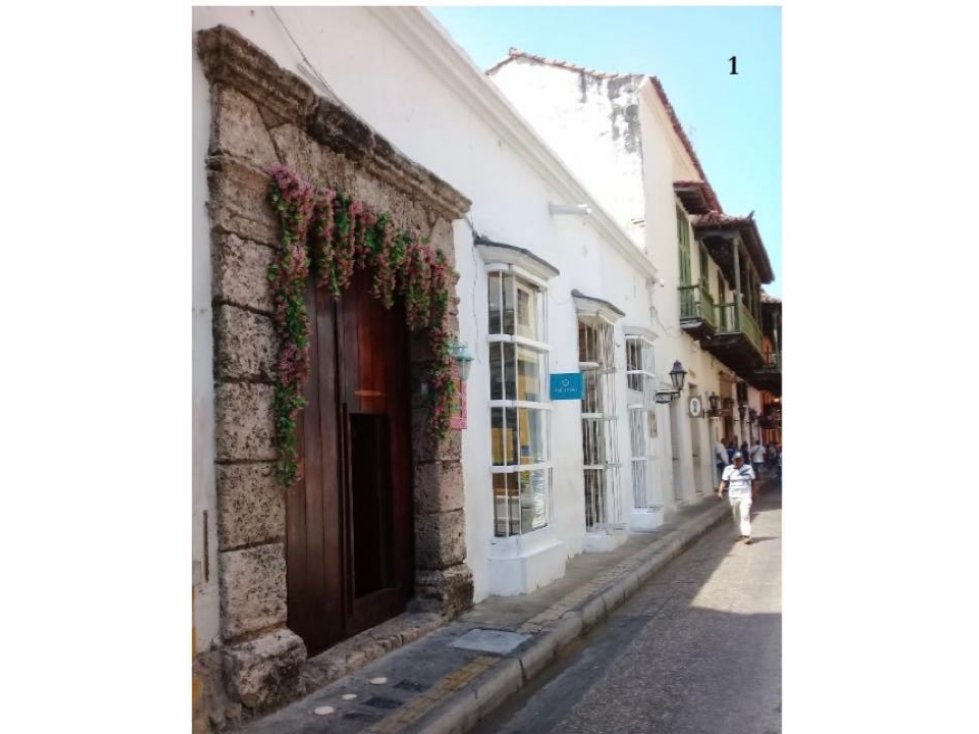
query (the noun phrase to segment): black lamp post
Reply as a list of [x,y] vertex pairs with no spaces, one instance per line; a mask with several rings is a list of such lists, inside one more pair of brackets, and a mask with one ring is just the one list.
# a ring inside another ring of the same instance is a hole
[[683,388],[686,374],[687,374],[679,360],[674,362],[673,367],[669,373],[675,390],[679,393]]
[[720,400],[719,396],[712,392],[708,398],[709,402],[709,407],[711,415],[717,415],[719,411],[719,406]]

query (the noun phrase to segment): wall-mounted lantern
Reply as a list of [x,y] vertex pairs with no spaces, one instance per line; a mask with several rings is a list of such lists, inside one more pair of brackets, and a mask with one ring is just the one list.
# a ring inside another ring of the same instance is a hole
[[460,377],[463,381],[467,380],[470,372],[471,364],[474,360],[474,356],[469,350],[467,344],[456,342],[452,349],[452,355],[459,365],[459,373]]
[[656,402],[662,404],[672,403],[680,394],[684,386],[685,377],[687,373],[678,359],[669,373],[674,390],[657,391],[655,395]]

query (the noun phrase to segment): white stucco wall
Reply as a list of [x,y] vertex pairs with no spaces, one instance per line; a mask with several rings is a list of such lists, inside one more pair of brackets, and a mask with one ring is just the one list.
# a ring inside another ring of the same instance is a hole
[[[543,65],[518,56],[491,73],[491,79],[521,112],[538,130],[545,131],[547,141],[624,229],[633,237],[640,248],[645,246],[641,228],[632,224],[632,220],[644,216],[641,151],[637,131],[628,122],[629,115],[636,113],[637,98],[630,91],[636,83],[629,78],[607,79],[564,68]],[[615,171],[615,176],[609,176],[610,169]]]
[[[657,266],[664,285],[653,289],[653,312],[644,321],[655,333],[655,368],[664,389],[669,386],[668,372],[677,358],[688,371],[688,384],[695,385],[699,397],[719,391],[718,371],[726,369],[679,327],[679,261],[674,180],[699,180],[700,175],[672,127],[672,121],[650,82],[645,79],[634,93],[632,85],[619,86],[618,95],[608,95],[608,82],[578,72],[518,57],[497,68],[490,76],[510,100],[542,133],[601,202],[606,202],[621,220],[644,215],[644,230],[632,230]],[[657,406],[658,435],[653,449],[657,491],[668,510],[674,509],[674,466],[678,467],[681,502],[693,501],[700,493],[709,492],[715,477],[709,450],[712,443],[711,420],[689,416],[689,397],[693,394],[689,388],[674,406]],[[612,108],[624,109],[637,104],[641,143],[626,150],[625,138],[614,130]],[[691,237],[694,278],[699,274],[699,256],[695,240]],[[671,414],[677,423],[677,445],[674,451],[671,434]],[[716,280],[716,267],[711,261],[711,284]],[[700,447],[696,460],[693,456],[694,446]]]
[[[570,291],[575,288],[588,295],[608,300],[626,312],[625,322],[649,324],[648,278],[613,247],[593,217],[550,215],[548,203],[579,204],[567,199],[567,186],[541,173],[541,162],[532,163],[520,145],[528,132],[512,131],[512,121],[501,127],[481,104],[453,74],[466,60],[461,56],[439,60],[425,43],[413,44],[410,32],[392,32],[388,26],[391,17],[410,18],[417,11],[348,7],[277,9],[279,15],[334,95],[412,160],[431,170],[473,201],[469,219],[477,231],[490,239],[530,250],[562,271],[548,283],[549,371],[577,371],[577,322]],[[492,492],[490,486],[490,430],[486,276],[484,263],[474,249],[470,224],[454,222],[460,306],[460,339],[468,343],[475,357],[467,387],[468,427],[462,434],[462,459],[465,488],[467,563],[473,571],[476,601],[494,591],[505,590],[510,579],[490,559],[494,551]],[[525,580],[523,591],[563,573],[563,559],[582,550],[584,526],[580,404],[563,400],[552,405],[553,510],[550,528],[530,534],[523,540],[529,547],[560,541],[560,563],[548,561]],[[284,68],[295,72],[302,57],[269,8],[194,8],[194,29],[208,28],[220,23],[233,27],[272,56]],[[624,417],[619,421],[620,458],[628,464],[628,427]],[[195,272],[209,272],[202,247],[195,249]],[[616,330],[617,358],[625,369],[621,322]],[[195,147],[195,177],[203,178],[203,151]],[[631,496],[627,466],[620,480],[624,498]],[[620,373],[618,405],[624,413],[625,376]],[[206,219],[195,220],[195,244],[200,226],[206,243]],[[206,373],[210,379],[210,328],[208,319]],[[213,449],[199,458],[213,467]],[[206,111],[195,108],[195,121],[206,118]],[[209,292],[209,277],[201,276],[201,288]],[[202,493],[213,492],[213,476],[208,487],[201,486]],[[202,366],[200,394],[206,398]],[[622,233],[619,247],[631,247]],[[201,69],[195,60],[195,83]]]
[[[206,206],[208,191],[204,163],[209,140],[210,98],[208,85],[195,53],[193,66],[192,153],[192,482],[192,543],[195,652],[206,650],[219,635],[219,605],[217,563],[214,420],[213,349],[211,295],[210,230]],[[205,560],[205,534],[208,556]],[[206,532],[204,525],[205,511],[207,516]]]

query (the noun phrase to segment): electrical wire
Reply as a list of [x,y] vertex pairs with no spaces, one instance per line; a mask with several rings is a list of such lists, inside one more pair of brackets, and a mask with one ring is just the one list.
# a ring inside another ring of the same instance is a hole
[[309,69],[334,98],[338,98],[336,94],[317,69],[310,61],[276,10],[275,6],[270,6],[270,9],[283,28]]

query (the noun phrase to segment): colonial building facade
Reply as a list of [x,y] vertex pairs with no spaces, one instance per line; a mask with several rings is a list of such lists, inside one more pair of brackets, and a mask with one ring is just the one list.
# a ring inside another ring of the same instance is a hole
[[[410,640],[409,633],[384,631],[387,622],[415,613],[450,618],[490,595],[527,593],[561,578],[571,556],[615,548],[633,531],[652,531],[677,505],[694,500],[713,484],[708,421],[691,404],[711,391],[735,397],[741,372],[726,366],[689,332],[680,262],[704,240],[708,268],[689,277],[734,280],[734,299],[750,310],[759,302],[746,288],[768,277],[749,244],[749,270],[720,256],[726,220],[701,231],[696,196],[712,196],[703,174],[676,173],[677,166],[699,171],[699,164],[672,130],[639,131],[644,149],[676,147],[675,155],[633,160],[636,170],[667,188],[622,189],[632,203],[622,211],[591,173],[565,164],[545,130],[535,130],[424,10],[413,8],[213,8],[194,8],[193,166],[194,366],[193,582],[196,728],[222,729],[259,714]],[[409,326],[420,308],[429,313],[442,291],[413,292],[406,264],[390,303],[384,303],[381,272],[404,254],[403,244],[426,273],[445,272],[444,319],[426,332]],[[455,393],[446,433],[433,430],[433,398],[447,388],[436,368],[451,352]],[[361,261],[338,286],[322,273],[356,239]],[[365,634],[369,642],[337,667],[323,656]],[[293,428],[284,405],[290,365],[301,389]],[[285,272],[308,265],[311,273],[292,296],[280,287]],[[666,206],[672,247],[664,250],[661,216],[655,238],[648,222]],[[697,181],[693,200],[674,182]],[[735,305],[734,325],[747,323]]]
[[662,457],[657,478],[668,491],[661,493],[667,512],[707,492],[718,483],[710,448],[716,438],[737,437],[739,442],[758,436],[757,420],[763,409],[762,389],[781,390],[780,362],[762,340],[762,285],[775,279],[753,218],[727,216],[658,78],[602,72],[512,49],[507,57],[488,70],[490,77],[630,233],[636,247],[647,253],[659,266],[662,287],[655,292],[651,328],[662,353],[674,355],[688,368],[688,386],[683,398],[661,411],[665,429],[655,452]]

